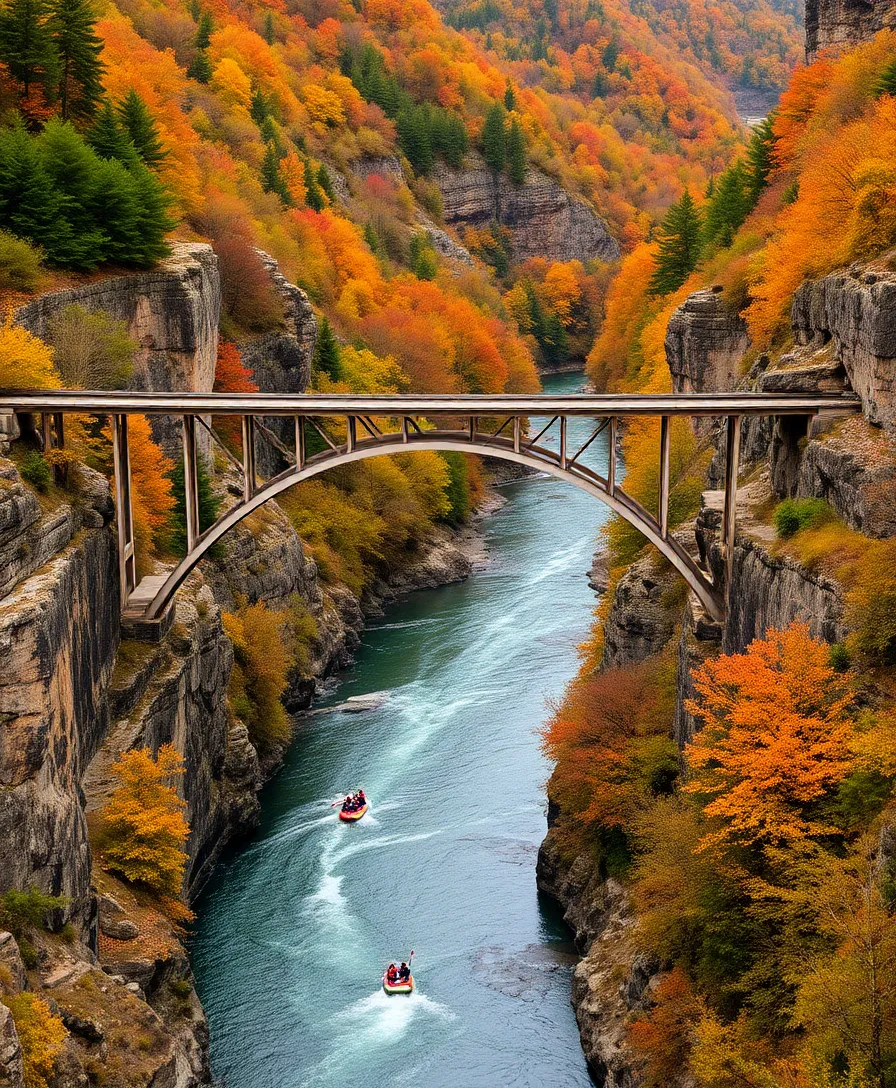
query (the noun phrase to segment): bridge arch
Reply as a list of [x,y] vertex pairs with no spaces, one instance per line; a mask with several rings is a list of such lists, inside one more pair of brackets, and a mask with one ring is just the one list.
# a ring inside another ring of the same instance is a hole
[[512,441],[483,435],[481,440],[471,439],[466,432],[424,432],[412,435],[385,435],[378,440],[358,443],[352,448],[340,447],[309,458],[301,468],[292,467],[268,481],[251,495],[233,506],[196,540],[193,547],[163,581],[155,583],[153,597],[144,605],[147,620],[158,620],[174,595],[199,562],[228,531],[267,502],[294,486],[330,470],[374,457],[420,451],[475,453],[516,463],[567,481],[605,504],[643,534],[685,579],[708,613],[719,620],[725,612],[723,594],[680,543],[651,515],[612,481],[577,463],[563,466],[556,451],[543,446],[531,446],[524,450],[515,448]]

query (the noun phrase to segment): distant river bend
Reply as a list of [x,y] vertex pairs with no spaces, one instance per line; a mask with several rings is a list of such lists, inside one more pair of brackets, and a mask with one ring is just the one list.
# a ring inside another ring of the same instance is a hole
[[[550,769],[539,752],[537,730],[547,714],[546,699],[559,696],[577,669],[576,647],[586,634],[595,600],[585,577],[606,508],[579,490],[554,478],[529,478],[502,489],[508,503],[486,522],[489,566],[460,585],[416,594],[366,633],[360,654],[331,703],[374,691],[386,694],[380,707],[354,716],[333,709],[309,718],[276,781],[264,793],[262,827],[249,844],[223,864],[203,899],[192,953],[198,988],[211,1023],[213,1072],[230,1088],[363,1088],[412,1085],[433,1088],[582,1088],[590,1083],[569,999],[574,957],[567,932],[551,903],[539,902],[534,875],[537,848],[545,832],[544,785]],[[418,992],[409,998],[384,996],[378,982],[387,959],[404,957],[413,946]],[[357,825],[342,826],[328,804],[342,791],[360,783],[369,794],[372,812]],[[546,378],[546,392],[575,392],[583,384],[580,373]],[[585,455],[592,467],[605,468],[607,450],[596,442]],[[590,436],[589,420],[571,421],[569,438]]]

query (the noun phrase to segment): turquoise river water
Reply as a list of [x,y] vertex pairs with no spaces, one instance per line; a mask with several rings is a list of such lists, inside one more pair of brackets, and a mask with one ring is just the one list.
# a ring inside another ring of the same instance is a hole
[[[434,1088],[582,1088],[590,1084],[569,999],[574,957],[569,935],[554,905],[539,898],[535,883],[536,852],[545,831],[544,784],[550,769],[539,750],[538,729],[577,668],[576,647],[587,632],[595,600],[585,573],[607,508],[566,482],[540,476],[503,487],[507,503],[486,522],[489,565],[462,584],[416,594],[367,631],[355,664],[328,702],[333,708],[306,718],[282,772],[264,793],[262,828],[220,867],[202,901],[192,953],[198,988],[210,1020],[213,1070],[228,1088],[337,1088],[418,1085]],[[414,947],[415,994],[388,998],[379,985],[387,961],[405,958]],[[329,805],[341,792],[363,785],[372,807],[362,822],[343,826]],[[382,706],[361,714],[345,714],[336,705],[352,695],[384,692]],[[581,387],[581,374],[547,378],[546,392],[572,392]],[[607,465],[603,435],[584,455],[595,468]],[[570,442],[591,435],[590,420],[570,424]]]

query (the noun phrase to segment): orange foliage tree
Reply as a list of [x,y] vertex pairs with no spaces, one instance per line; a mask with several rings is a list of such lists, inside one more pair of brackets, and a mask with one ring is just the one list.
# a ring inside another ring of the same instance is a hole
[[141,573],[147,569],[150,555],[165,545],[170,519],[175,503],[170,476],[173,464],[154,440],[149,422],[144,416],[131,415],[128,424],[134,528],[138,551],[138,567]]
[[132,882],[145,886],[164,896],[177,897],[181,890],[186,861],[184,849],[189,833],[189,827],[184,815],[185,802],[180,799],[171,781],[184,775],[183,758],[170,743],[160,748],[155,759],[150,748],[135,749],[124,753],[111,769],[118,784],[103,810],[104,832],[103,852],[108,867]]
[[[224,393],[250,393],[258,391],[258,387],[253,378],[252,373],[243,363],[239,349],[235,343],[219,340],[216,363],[214,391]],[[213,417],[213,426],[232,448],[241,450],[241,425],[239,417],[231,416]]]
[[844,780],[852,768],[853,722],[848,712],[853,698],[846,680],[830,666],[828,645],[810,637],[807,625],[796,623],[784,630],[771,630],[764,639],[756,639],[743,654],[724,655],[707,663],[693,674],[696,696],[685,704],[703,727],[686,751],[691,776],[683,789],[704,799],[704,812],[712,828],[701,838],[701,850],[723,843],[777,845],[831,833],[829,827],[816,820],[811,807]]

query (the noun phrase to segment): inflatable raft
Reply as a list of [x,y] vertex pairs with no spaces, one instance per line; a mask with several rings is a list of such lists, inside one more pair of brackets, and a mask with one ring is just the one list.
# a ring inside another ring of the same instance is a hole
[[388,982],[386,975],[383,975],[383,988],[386,993],[390,995],[399,994],[409,994],[413,992],[414,988],[414,980],[412,975],[405,981],[393,983]]
[[366,804],[359,809],[352,811],[339,810],[338,816],[339,814],[339,819],[348,822],[354,822],[361,819],[366,813],[368,809],[368,805]]

